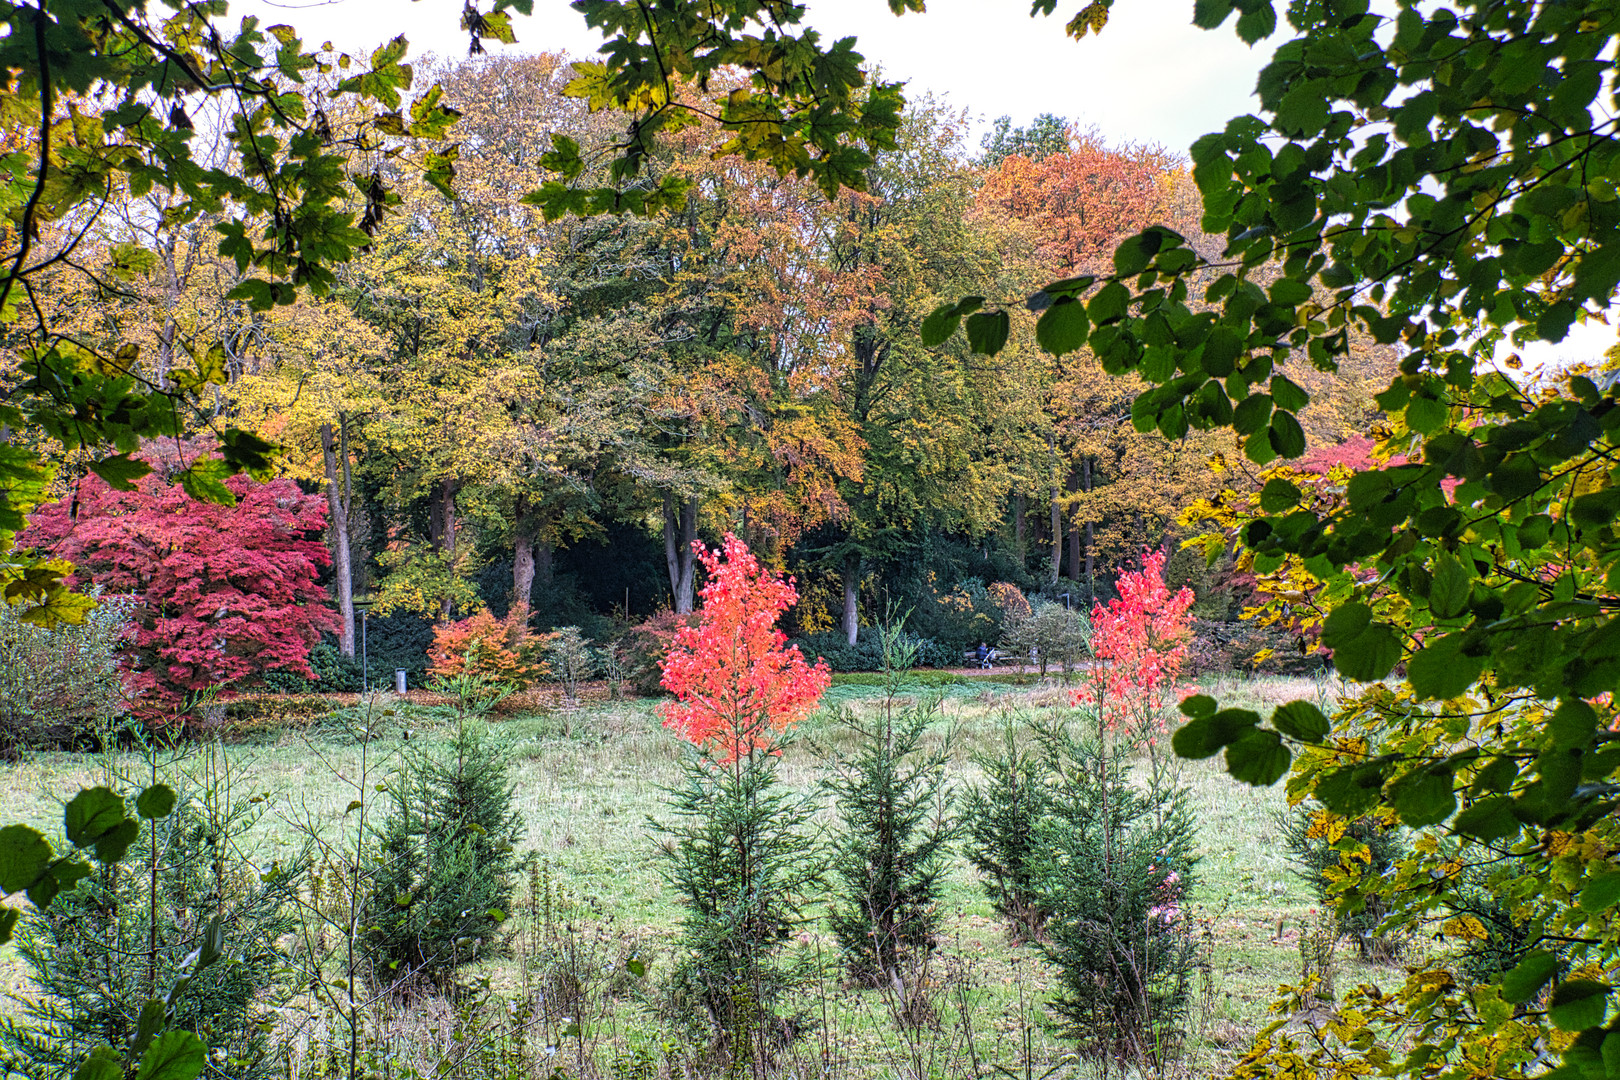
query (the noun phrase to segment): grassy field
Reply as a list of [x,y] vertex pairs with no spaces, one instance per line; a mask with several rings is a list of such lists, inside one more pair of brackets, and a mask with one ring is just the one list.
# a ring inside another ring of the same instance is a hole
[[[495,987],[511,995],[535,976],[522,962],[563,929],[604,971],[633,952],[650,963],[638,989],[601,1001],[589,1037],[598,1060],[655,1038],[657,986],[672,950],[678,915],[662,879],[657,829],[666,787],[676,780],[682,747],[659,724],[655,702],[602,700],[565,719],[556,712],[511,717],[493,724],[512,756],[518,808],[538,870],[524,886],[516,914],[517,959],[492,961],[483,970]],[[1259,791],[1230,780],[1216,761],[1184,764],[1182,778],[1192,792],[1202,858],[1194,903],[1209,929],[1209,969],[1199,992],[1196,1047],[1186,1067],[1207,1073],[1235,1055],[1265,1018],[1277,985],[1299,980],[1298,932],[1311,900],[1288,866],[1273,816],[1285,805],[1280,787]],[[968,1063],[1057,1062],[1063,1052],[1038,1023],[1050,977],[1034,950],[1011,946],[966,861],[956,857],[946,878],[946,937],[931,974],[940,1020],[926,1049],[894,1033],[882,994],[827,983],[808,1006],[826,1019],[806,1046],[823,1061],[859,1062],[855,1075],[968,1072]],[[442,740],[448,723],[444,710],[381,705],[369,715],[377,737],[361,748],[354,727],[367,721],[362,711],[297,730],[266,730],[227,744],[242,787],[269,800],[257,859],[293,859],[306,826],[338,834],[353,821],[346,811],[359,790],[386,775],[405,740]],[[916,680],[904,692],[942,695],[940,732],[954,728],[954,783],[975,783],[971,753],[990,746],[1008,716],[1064,709],[1068,694],[1057,684],[1006,679]],[[54,832],[64,796],[137,759],[46,753],[7,767],[0,802],[0,820],[29,822]],[[868,679],[839,680],[782,761],[782,777],[796,789],[811,790],[820,780],[828,754],[843,745],[836,709],[869,710],[885,692]],[[1329,688],[1304,680],[1226,680],[1205,687],[1226,703],[1255,705],[1330,694]],[[12,993],[28,992],[22,965],[12,957],[5,972]],[[812,951],[831,952],[831,937],[817,928],[802,942]],[[395,1025],[426,1023],[419,1007],[414,1017],[395,1015]],[[1380,978],[1380,969],[1346,972],[1358,981]]]

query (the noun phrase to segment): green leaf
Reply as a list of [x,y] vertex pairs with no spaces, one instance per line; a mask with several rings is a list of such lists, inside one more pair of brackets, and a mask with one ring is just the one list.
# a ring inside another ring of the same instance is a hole
[[1607,997],[1611,988],[1606,983],[1583,979],[1561,982],[1555,989],[1549,1001],[1549,1015],[1555,1025],[1566,1031],[1579,1031],[1602,1024],[1607,1011]]
[[974,313],[966,319],[966,329],[969,345],[973,352],[986,355],[995,355],[1006,345],[1010,331],[1010,316],[1004,311]]
[[1467,609],[1472,589],[1472,577],[1463,567],[1459,560],[1448,553],[1441,553],[1434,559],[1431,569],[1431,589],[1429,597],[1430,608],[1438,618],[1451,618],[1461,614]]
[[1372,621],[1372,612],[1365,604],[1351,603],[1339,606],[1329,614],[1323,625],[1322,643],[1332,650],[1335,669],[1348,678],[1362,682],[1373,682],[1385,678],[1400,660],[1402,651],[1400,641],[1391,627]]
[[167,1031],[155,1039],[142,1057],[134,1080],[193,1080],[201,1074],[207,1059],[207,1049],[200,1039],[190,1031]]
[[104,864],[111,864],[121,861],[131,845],[139,836],[140,826],[136,819],[127,818],[118,826],[96,839],[95,844],[96,858]]
[[1184,715],[1193,719],[1202,719],[1214,715],[1218,706],[1217,701],[1208,695],[1189,695],[1180,702],[1179,711]]
[[124,1074],[120,1057],[111,1047],[100,1046],[93,1049],[85,1060],[74,1073],[74,1080],[123,1080]]
[[1503,974],[1501,981],[1501,991],[1504,999],[1515,1004],[1527,1002],[1534,998],[1558,970],[1559,962],[1556,956],[1546,950],[1535,950],[1528,953],[1510,970]]
[[1598,715],[1591,705],[1579,699],[1569,699],[1562,702],[1549,718],[1548,725],[1555,746],[1562,748],[1585,747],[1590,740],[1599,722]]
[[1452,829],[1457,833],[1487,842],[1511,836],[1519,831],[1520,823],[1513,812],[1514,800],[1511,796],[1501,795],[1476,801],[1461,812],[1452,823]]
[[1302,496],[1300,489],[1290,481],[1280,478],[1274,478],[1267,481],[1260,494],[1260,504],[1262,511],[1268,514],[1280,514],[1297,506]]
[[135,482],[151,472],[151,466],[144,461],[132,457],[127,454],[119,454],[94,461],[89,468],[117,491],[135,491]]
[[49,842],[36,830],[24,825],[16,824],[0,829],[0,892],[10,894],[25,890],[45,873],[55,854]]
[[64,831],[69,842],[79,847],[85,847],[121,824],[127,819],[127,812],[123,798],[104,786],[81,790],[68,804],[64,813]]
[[1118,281],[1112,281],[1101,287],[1088,303],[1088,313],[1090,321],[1093,325],[1100,326],[1117,320],[1125,314],[1131,298],[1130,290]]
[[1391,785],[1388,794],[1403,823],[1410,827],[1417,828],[1438,824],[1450,817],[1456,808],[1453,773],[1448,765],[1438,764],[1413,770],[1400,778]]
[[1408,661],[1408,679],[1419,700],[1449,700],[1465,693],[1477,682],[1483,670],[1483,659],[1462,654],[1460,635],[1452,635],[1433,641],[1414,654]]
[[1036,323],[1037,342],[1044,350],[1057,357],[1080,348],[1085,343],[1089,330],[1089,323],[1084,305],[1078,299],[1062,298],[1053,303]]
[[1279,409],[1272,412],[1269,433],[1270,446],[1278,456],[1290,459],[1299,457],[1305,452],[1306,442],[1303,430],[1296,417],[1291,413]]
[[1213,755],[1255,728],[1260,720],[1258,713],[1246,710],[1230,709],[1192,720],[1178,728],[1172,738],[1172,747],[1178,756],[1187,759],[1202,759]]
[[1272,724],[1282,735],[1306,743],[1319,743],[1325,738],[1330,729],[1330,723],[1317,706],[1305,700],[1295,700],[1280,706],[1272,715]]
[[1236,28],[1239,37],[1247,44],[1251,45],[1271,35],[1276,30],[1276,14],[1271,0],[1260,0],[1244,10],[1237,21]]
[[1585,885],[1581,888],[1578,899],[1579,909],[1589,914],[1597,914],[1606,911],[1620,901],[1620,870],[1595,874],[1588,877]]
[[148,820],[165,818],[174,810],[176,799],[174,791],[167,784],[156,784],[144,789],[137,798],[136,807],[139,816]]
[[1276,731],[1263,729],[1250,731],[1226,748],[1227,771],[1235,778],[1255,786],[1267,786],[1273,784],[1287,772],[1293,757]]

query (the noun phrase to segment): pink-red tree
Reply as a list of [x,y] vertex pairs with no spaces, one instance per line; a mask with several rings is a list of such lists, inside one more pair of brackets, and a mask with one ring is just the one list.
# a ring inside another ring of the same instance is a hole
[[1121,573],[1118,584],[1119,597],[1093,608],[1091,686],[1074,691],[1075,705],[1089,698],[1098,702],[1101,709],[1100,723],[1110,731],[1124,731],[1133,738],[1149,741],[1164,730],[1184,688],[1180,682],[1191,632],[1189,611],[1196,597],[1188,587],[1171,594],[1164,578],[1165,554],[1160,550],[1144,555],[1142,569]]
[[812,666],[776,626],[781,615],[798,601],[795,586],[762,566],[743,541],[728,533],[720,550],[708,551],[699,543],[693,547],[709,578],[702,591],[698,625],[680,627],[663,665],[662,685],[677,697],[664,710],[664,724],[723,764],[774,749],[782,734],[812,711],[832,678],[824,660]]
[[307,655],[322,631],[337,627],[316,575],[330,560],[320,535],[326,521],[326,504],[285,479],[261,483],[241,474],[222,481],[236,501],[230,505],[194,500],[173,480],[182,454],[190,459],[207,450],[150,447],[140,455],[155,470],[121,492],[93,473],[78,481],[68,498],[38,510],[20,542],[75,564],[77,584],[132,598],[134,632],[123,650],[128,686],[148,723],[188,715],[202,694],[215,689],[224,696],[276,669],[313,677]]

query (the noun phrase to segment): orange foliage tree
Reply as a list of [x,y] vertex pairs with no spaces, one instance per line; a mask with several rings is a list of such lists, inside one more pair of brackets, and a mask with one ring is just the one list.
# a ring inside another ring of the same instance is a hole
[[442,624],[434,628],[434,642],[429,649],[430,675],[440,678],[449,678],[464,674],[478,675],[504,685],[526,686],[547,675],[547,665],[537,656],[538,646],[526,625],[527,607],[516,605],[505,620],[500,620],[486,610],[464,620]]
[[700,593],[702,603],[697,626],[681,626],[663,663],[663,685],[678,699],[664,708],[664,724],[724,765],[775,750],[780,736],[812,711],[832,679],[825,660],[811,665],[776,626],[780,616],[798,600],[792,579],[782,579],[761,565],[743,541],[728,533],[719,551],[693,546],[709,580]]

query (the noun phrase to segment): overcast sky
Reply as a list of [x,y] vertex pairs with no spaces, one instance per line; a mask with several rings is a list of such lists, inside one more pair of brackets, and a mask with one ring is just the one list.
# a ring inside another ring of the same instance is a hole
[[[1183,152],[1196,137],[1251,109],[1249,96],[1270,45],[1249,49],[1226,27],[1210,33],[1191,26],[1192,0],[1120,0],[1102,37],[1075,42],[1063,33],[1063,24],[1083,2],[1067,0],[1052,18],[1029,18],[1029,0],[929,0],[927,13],[893,17],[884,0],[809,0],[809,22],[829,40],[854,35],[860,51],[890,77],[944,96],[974,117],[974,140],[1000,114],[1022,125],[1044,111],[1097,127],[1112,141],[1154,142]],[[246,0],[231,5],[232,17],[253,12],[270,23],[291,23],[310,44],[329,40],[341,48],[365,51],[401,32],[410,40],[413,52],[464,53],[466,38],[458,29],[461,0],[344,0],[312,4],[289,0]],[[565,51],[577,56],[593,52],[601,40],[563,0],[536,0],[533,17],[515,17],[519,51]]]

